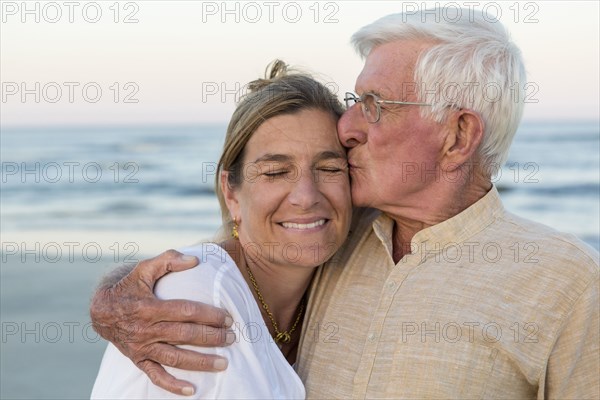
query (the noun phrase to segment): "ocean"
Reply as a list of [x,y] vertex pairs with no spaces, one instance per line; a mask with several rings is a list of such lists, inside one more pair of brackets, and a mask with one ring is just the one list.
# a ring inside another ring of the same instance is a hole
[[[117,264],[137,261],[157,254],[170,247],[181,247],[211,236],[219,227],[220,215],[213,187],[215,166],[222,146],[225,126],[55,128],[3,129],[0,136],[1,180],[0,202],[1,218],[0,320],[2,324],[0,398],[84,398],[89,396],[105,344],[91,329],[87,312],[90,296],[99,277]],[[578,122],[526,122],[520,127],[506,164],[494,180],[507,210],[575,235],[596,249],[600,248],[600,130],[598,121]]]

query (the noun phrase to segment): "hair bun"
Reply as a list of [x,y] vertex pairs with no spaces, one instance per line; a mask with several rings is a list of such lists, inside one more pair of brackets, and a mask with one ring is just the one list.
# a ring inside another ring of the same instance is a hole
[[248,83],[247,88],[252,92],[256,91],[268,85],[274,81],[283,77],[287,75],[288,70],[288,66],[283,60],[276,59],[267,66],[265,72],[265,78],[258,79]]
[[288,66],[284,61],[277,59],[270,64],[266,67],[265,73],[265,77],[268,77],[268,79],[276,79],[286,75],[287,74]]

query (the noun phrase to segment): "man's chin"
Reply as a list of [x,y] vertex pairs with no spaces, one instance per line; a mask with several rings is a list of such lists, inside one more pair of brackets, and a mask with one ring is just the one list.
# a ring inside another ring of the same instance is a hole
[[364,187],[361,188],[360,186],[353,184],[351,192],[352,202],[353,207],[372,207],[369,195],[365,192]]

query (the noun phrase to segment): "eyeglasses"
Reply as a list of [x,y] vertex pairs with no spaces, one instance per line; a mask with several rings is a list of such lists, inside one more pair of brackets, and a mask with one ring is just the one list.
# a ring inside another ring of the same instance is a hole
[[359,97],[355,94],[350,92],[346,92],[344,100],[347,108],[349,108],[358,102],[362,103],[362,112],[368,123],[376,123],[380,120],[381,114],[381,104],[413,105],[422,106],[432,106],[432,104],[427,103],[386,100],[381,99],[376,95],[372,93],[364,93]]

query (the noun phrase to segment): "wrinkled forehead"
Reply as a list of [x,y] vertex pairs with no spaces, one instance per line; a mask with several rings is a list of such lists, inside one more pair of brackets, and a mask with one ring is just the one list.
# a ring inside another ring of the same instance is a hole
[[344,152],[337,135],[337,119],[332,115],[324,111],[313,109],[309,109],[291,114],[284,114],[268,119],[259,126],[246,145],[246,153],[253,161],[267,155],[284,155],[289,158],[315,158],[319,153],[329,152],[342,153]]
[[357,78],[356,89],[357,93],[369,92],[373,92],[385,98],[406,90],[415,84],[415,70],[416,64],[422,52],[433,45],[433,43],[419,40],[401,40],[379,45],[373,48],[367,57],[363,69]]

